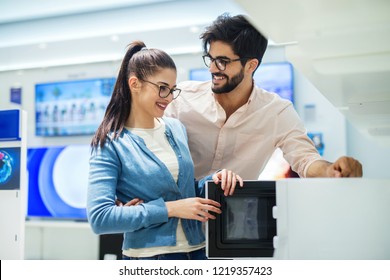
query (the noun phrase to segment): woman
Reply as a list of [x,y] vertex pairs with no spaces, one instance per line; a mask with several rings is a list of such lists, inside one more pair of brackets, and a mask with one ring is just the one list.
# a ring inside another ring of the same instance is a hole
[[[215,183],[220,183],[226,195],[233,193],[237,180],[242,187],[242,178],[231,171],[223,170],[203,179],[198,182],[194,181],[194,168],[188,147],[185,128],[177,119],[163,118],[164,111],[168,104],[180,94],[180,89],[176,88],[176,67],[171,57],[161,50],[146,48],[143,42],[133,42],[129,47],[123,60],[114,89],[103,120],[92,140],[87,208],[89,221],[95,233],[99,234],[116,233],[124,233],[123,250],[124,259],[205,259],[204,244],[204,236],[201,223],[215,218],[214,213],[221,213],[219,202],[202,198],[205,181],[212,179]],[[116,201],[131,201],[129,208],[116,205]]]

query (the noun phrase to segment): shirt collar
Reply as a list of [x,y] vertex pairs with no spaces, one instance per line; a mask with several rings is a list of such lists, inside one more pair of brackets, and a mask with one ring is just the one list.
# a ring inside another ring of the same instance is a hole
[[252,78],[252,90],[247,103],[249,105],[252,101],[255,96],[255,82]]

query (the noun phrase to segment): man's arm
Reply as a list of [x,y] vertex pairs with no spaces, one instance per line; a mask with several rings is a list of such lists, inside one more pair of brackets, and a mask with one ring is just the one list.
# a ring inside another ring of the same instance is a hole
[[306,177],[362,177],[363,172],[361,163],[353,158],[344,156],[338,159],[333,163],[323,160],[318,160],[312,163],[308,168],[307,172]]

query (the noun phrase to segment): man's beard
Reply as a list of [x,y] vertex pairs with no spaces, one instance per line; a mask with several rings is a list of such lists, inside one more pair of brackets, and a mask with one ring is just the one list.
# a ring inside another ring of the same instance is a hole
[[213,93],[217,94],[221,94],[228,93],[232,91],[240,84],[244,77],[244,72],[242,69],[239,73],[231,78],[230,78],[225,75],[224,75],[226,78],[226,83],[224,86],[217,88],[212,88]]

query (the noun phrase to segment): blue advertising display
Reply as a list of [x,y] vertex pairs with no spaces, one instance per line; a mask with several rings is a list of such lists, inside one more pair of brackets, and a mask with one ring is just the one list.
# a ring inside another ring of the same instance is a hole
[[88,175],[90,150],[88,145],[73,145],[69,146],[50,147],[34,148],[29,148],[27,158],[28,180],[28,202],[27,217],[51,218],[83,220],[87,218],[86,213],[86,198],[88,182]]
[[266,90],[272,92],[276,93],[283,98],[290,100],[292,102],[294,101],[293,94],[294,89],[293,74],[293,69],[291,64],[287,62],[280,62],[276,63],[267,63],[261,64],[253,76],[257,86]]
[[321,156],[323,156],[325,146],[323,141],[323,137],[322,133],[308,132],[307,134],[308,136],[313,142],[315,146],[315,147]]
[[107,106],[111,96],[115,82],[115,78],[102,78],[100,79],[95,79],[38,84],[35,87],[35,106],[36,112],[35,116],[36,124],[36,135],[41,136],[89,135],[94,134],[102,120]]
[[[254,79],[257,86],[266,90],[270,92],[276,93],[283,98],[290,100],[292,103],[294,100],[294,85],[293,68],[291,64],[287,62],[276,62],[274,63],[262,63],[256,71],[254,75]],[[189,80],[203,81],[207,81],[211,79],[211,75],[208,68],[200,68],[198,69],[191,69],[189,75]]]
[[19,146],[14,148],[0,148],[0,190],[9,190],[20,189],[20,160],[21,152]]
[[20,140],[20,110],[0,110],[0,141],[11,141]]

